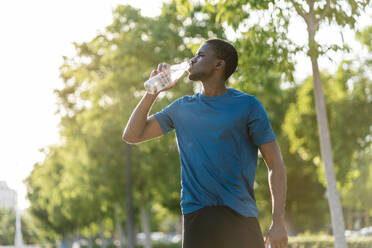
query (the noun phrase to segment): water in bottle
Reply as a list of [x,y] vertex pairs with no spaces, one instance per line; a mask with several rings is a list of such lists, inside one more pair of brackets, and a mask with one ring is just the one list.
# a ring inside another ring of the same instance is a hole
[[149,94],[154,94],[165,88],[170,85],[174,81],[179,79],[189,67],[189,63],[186,61],[179,64],[174,65],[170,66],[170,68],[162,72],[161,72],[148,80],[144,83],[144,86],[147,92],[151,93]]

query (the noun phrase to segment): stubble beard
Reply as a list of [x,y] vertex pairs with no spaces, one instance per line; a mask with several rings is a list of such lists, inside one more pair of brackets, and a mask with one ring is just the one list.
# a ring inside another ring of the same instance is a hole
[[201,81],[201,80],[205,75],[205,73],[203,72],[196,72],[198,73],[190,74],[189,75],[189,79],[193,81]]

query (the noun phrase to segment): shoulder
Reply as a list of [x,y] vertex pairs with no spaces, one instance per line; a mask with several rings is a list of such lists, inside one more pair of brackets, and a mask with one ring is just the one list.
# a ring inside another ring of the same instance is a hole
[[236,100],[234,102],[235,105],[238,105],[240,110],[243,111],[244,115],[249,119],[253,119],[260,118],[267,115],[264,107],[260,100],[255,96],[239,91],[235,89],[232,89],[232,94]]
[[192,95],[186,95],[177,99],[176,101],[180,104],[184,104],[197,101],[197,100],[199,97],[199,93],[195,93],[197,94],[190,96]]
[[257,105],[262,105],[262,104],[256,96],[248,94],[232,88],[230,88],[231,94],[232,96],[243,103],[247,104],[248,106]]
[[174,111],[178,108],[187,103],[190,102],[194,101],[195,97],[194,96],[190,96],[186,95],[178,98],[172,101],[166,108],[168,110]]

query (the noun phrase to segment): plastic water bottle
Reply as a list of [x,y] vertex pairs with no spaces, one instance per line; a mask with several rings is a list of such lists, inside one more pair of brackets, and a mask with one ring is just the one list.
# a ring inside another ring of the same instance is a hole
[[144,83],[144,86],[147,92],[151,93],[149,94],[154,94],[165,88],[170,85],[174,81],[179,79],[189,67],[189,63],[186,61],[181,63],[170,66],[170,68],[152,77]]

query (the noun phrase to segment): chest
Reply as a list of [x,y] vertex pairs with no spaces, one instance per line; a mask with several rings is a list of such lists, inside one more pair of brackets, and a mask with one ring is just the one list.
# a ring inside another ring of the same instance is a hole
[[222,103],[195,102],[188,104],[184,104],[175,114],[175,128],[199,133],[221,135],[233,132],[245,132],[247,120],[247,109],[233,103]]

